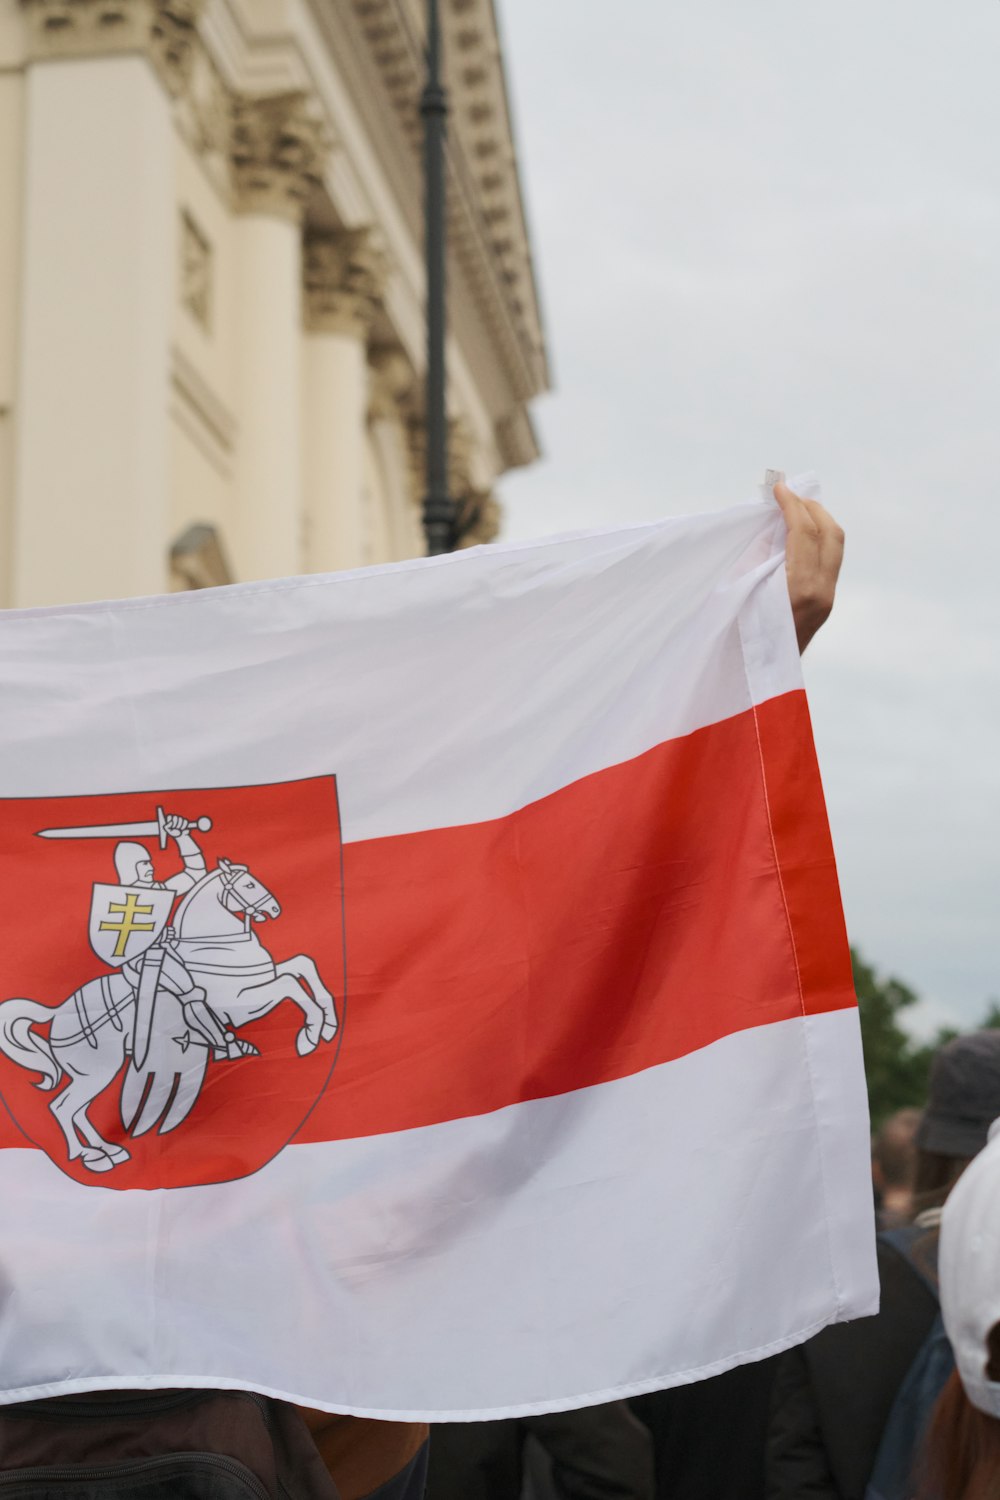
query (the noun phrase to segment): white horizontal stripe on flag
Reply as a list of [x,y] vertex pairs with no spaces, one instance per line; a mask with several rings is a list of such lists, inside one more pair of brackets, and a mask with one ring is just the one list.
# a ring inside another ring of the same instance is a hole
[[404,1419],[499,1416],[601,1401],[687,1381],[787,1347],[827,1323],[873,1313],[878,1297],[873,1237],[857,1233],[872,1213],[866,1167],[869,1144],[856,1011],[837,1011],[735,1033],[693,1054],[619,1081],[400,1134],[289,1148],[255,1177],[223,1186],[124,1193],[70,1184],[39,1151],[0,1151],[0,1201],[17,1209],[20,1233],[4,1237],[1,1283],[16,1290],[4,1309],[4,1401],[78,1390],[171,1385],[247,1387],[362,1416]]
[[582,777],[803,684],[783,574],[784,525],[773,501],[617,531],[500,547],[383,568],[113,604],[8,612],[0,616],[0,674],[8,709],[0,725],[0,777],[6,797],[236,785],[338,774],[345,841],[499,818]]

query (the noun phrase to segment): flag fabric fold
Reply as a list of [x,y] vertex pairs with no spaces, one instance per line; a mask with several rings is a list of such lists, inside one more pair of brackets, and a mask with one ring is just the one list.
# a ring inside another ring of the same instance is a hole
[[6,919],[0,988],[0,1402],[112,1387],[217,1386],[255,1389],[321,1408],[389,1419],[469,1419],[567,1408],[690,1381],[776,1351],[877,1306],[866,1106],[857,1015],[838,886],[784,577],[782,517],[770,500],[709,515],[326,576],[0,616],[0,894]]

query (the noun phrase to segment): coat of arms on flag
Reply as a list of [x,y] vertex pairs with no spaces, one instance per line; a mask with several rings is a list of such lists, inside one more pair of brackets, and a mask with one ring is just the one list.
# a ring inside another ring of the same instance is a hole
[[121,1188],[182,1186],[240,1178],[259,1169],[288,1143],[329,1084],[341,1039],[345,1008],[342,864],[336,782],[331,776],[269,785],[5,801],[0,838],[0,887],[9,924],[0,973],[0,1095],[23,1134],[77,1181]]

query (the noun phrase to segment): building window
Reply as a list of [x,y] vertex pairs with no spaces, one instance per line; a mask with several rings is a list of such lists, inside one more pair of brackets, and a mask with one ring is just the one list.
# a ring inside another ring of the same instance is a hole
[[206,332],[211,331],[212,295],[212,251],[210,243],[190,214],[186,210],[182,213],[181,234],[181,303]]

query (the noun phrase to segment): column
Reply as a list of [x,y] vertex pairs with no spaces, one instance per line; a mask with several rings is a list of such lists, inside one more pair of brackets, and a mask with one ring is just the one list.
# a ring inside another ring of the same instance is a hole
[[367,342],[383,286],[386,268],[383,256],[369,230],[363,229],[307,238],[304,253],[305,313],[302,355],[304,390],[302,434],[308,570],[325,571],[355,567],[367,561],[365,539],[365,452],[369,390]]
[[414,372],[404,352],[398,347],[384,346],[372,350],[370,359],[373,381],[369,417],[371,442],[380,476],[388,558],[398,560],[425,555],[426,539],[423,531],[420,497],[414,497],[411,481],[409,446],[409,424],[416,381]]
[[107,7],[94,0],[28,0],[24,7],[30,50],[25,89],[24,219],[11,586],[12,602],[22,606],[165,589],[168,500],[168,351],[176,267],[173,139],[168,88],[181,84],[194,33],[192,7],[145,0],[120,0],[114,26],[102,25]]
[[236,384],[239,428],[236,459],[237,527],[231,540],[236,574],[241,580],[299,573],[304,565],[301,442],[301,228],[306,202],[320,179],[327,148],[325,133],[302,92],[235,101],[233,168],[237,210],[240,216],[238,258],[238,317],[240,333]]

